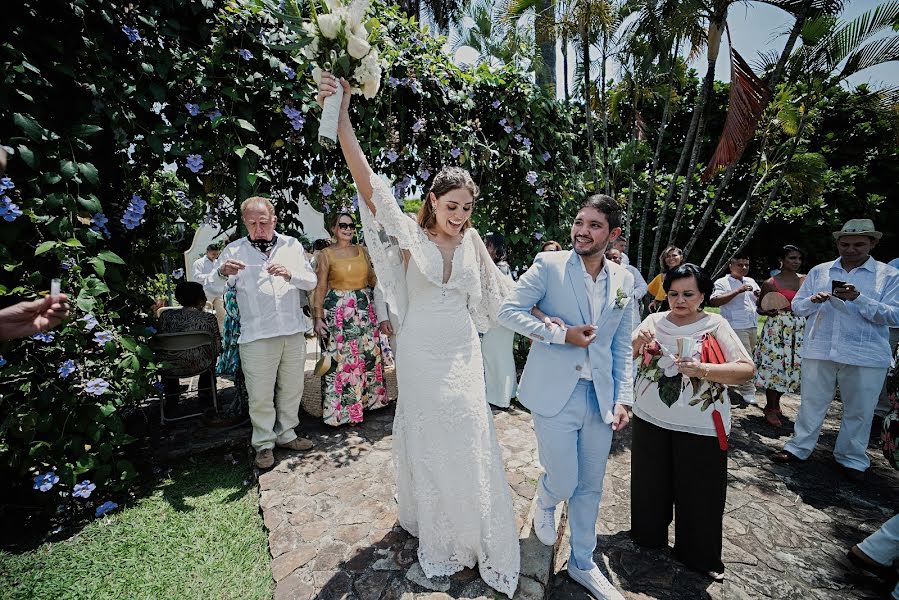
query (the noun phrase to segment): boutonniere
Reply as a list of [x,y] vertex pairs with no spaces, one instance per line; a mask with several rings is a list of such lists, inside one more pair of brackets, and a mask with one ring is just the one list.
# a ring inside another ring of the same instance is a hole
[[629,298],[620,287],[616,292],[614,307],[616,309],[623,309],[629,301]]

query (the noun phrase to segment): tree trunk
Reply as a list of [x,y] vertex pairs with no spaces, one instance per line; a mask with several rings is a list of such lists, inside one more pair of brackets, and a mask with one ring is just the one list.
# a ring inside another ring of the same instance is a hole
[[604,193],[610,195],[610,171],[608,161],[609,151],[608,128],[608,115],[606,85],[606,67],[608,47],[608,35],[604,31],[602,40],[601,71],[600,102],[602,113],[603,143],[602,141],[603,161]]
[[555,21],[555,8],[553,0],[541,0],[536,8],[535,31],[535,41],[538,46],[541,58],[540,63],[535,73],[536,84],[548,91],[551,97],[555,97],[556,55],[556,49],[555,38],[553,34],[553,25]]
[[590,45],[589,26],[585,23],[583,31],[581,35],[581,49],[584,68],[585,106],[585,113],[588,149],[590,160],[590,173],[594,183],[594,191],[596,188],[595,182],[597,177],[596,159],[593,138],[592,112],[591,108],[589,67],[590,63],[589,51]]
[[702,92],[695,109],[699,116],[697,130],[695,136],[689,164],[685,173],[685,182],[672,223],[671,229],[668,240],[669,245],[673,243],[679,230],[684,208],[692,186],[692,175],[698,160],[698,155],[702,146],[701,142],[705,123],[706,108],[710,101],[713,93],[716,64],[720,48],[721,35],[724,23],[710,23],[708,38],[708,60],[707,71],[703,84]]
[[568,54],[568,45],[569,41],[567,36],[563,36],[562,41],[563,72],[563,82],[564,98],[567,103],[570,98],[568,79],[568,71],[569,67]]
[[706,208],[697,227],[693,231],[692,235],[683,250],[686,257],[699,239],[700,234],[707,224],[715,207],[723,194],[723,192],[729,183],[735,171],[736,163],[732,163],[728,167],[715,195]]

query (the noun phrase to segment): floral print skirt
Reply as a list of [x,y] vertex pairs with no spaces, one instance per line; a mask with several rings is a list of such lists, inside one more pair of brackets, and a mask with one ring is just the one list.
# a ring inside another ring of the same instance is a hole
[[800,392],[801,376],[801,359],[800,355],[805,327],[805,318],[796,316],[791,313],[783,313],[766,319],[760,340],[755,350],[756,376],[756,385],[764,389],[771,389],[783,393],[796,393]]
[[329,290],[323,302],[325,319],[329,332],[325,353],[331,357],[331,368],[322,378],[323,419],[326,424],[336,426],[348,423],[358,423],[363,421],[364,412],[386,406],[389,402],[383,369],[382,350],[371,288],[347,291]]

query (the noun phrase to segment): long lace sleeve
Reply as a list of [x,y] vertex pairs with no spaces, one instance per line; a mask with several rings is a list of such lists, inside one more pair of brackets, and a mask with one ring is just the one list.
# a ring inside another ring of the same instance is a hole
[[491,258],[479,234],[473,230],[470,235],[479,269],[480,286],[470,292],[469,301],[469,310],[476,328],[482,333],[486,333],[490,329],[500,325],[498,316],[504,300],[511,292],[514,286],[511,276],[502,273]]

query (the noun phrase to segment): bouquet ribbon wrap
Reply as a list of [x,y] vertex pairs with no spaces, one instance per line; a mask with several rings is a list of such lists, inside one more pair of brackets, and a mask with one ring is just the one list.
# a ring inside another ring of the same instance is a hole
[[319,142],[326,147],[335,147],[337,140],[337,128],[342,99],[344,93],[343,86],[338,83],[336,92],[324,99],[324,104],[319,127]]
[[[701,361],[712,364],[723,364],[727,362],[717,341],[712,335],[705,335],[702,341],[701,352]],[[716,407],[713,407],[712,414],[712,418],[720,448],[723,452],[728,450],[728,440],[721,414]]]

